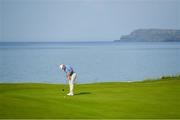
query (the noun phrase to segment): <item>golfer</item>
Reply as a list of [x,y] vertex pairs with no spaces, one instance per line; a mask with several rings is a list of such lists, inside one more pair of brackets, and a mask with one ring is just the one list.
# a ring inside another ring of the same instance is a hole
[[64,65],[65,64],[61,64],[60,63],[59,68],[65,72],[66,74],[66,76],[69,82],[69,93],[66,95],[71,96],[75,95],[74,94],[73,92],[74,88],[74,82],[76,78],[77,75],[73,69],[72,66]]

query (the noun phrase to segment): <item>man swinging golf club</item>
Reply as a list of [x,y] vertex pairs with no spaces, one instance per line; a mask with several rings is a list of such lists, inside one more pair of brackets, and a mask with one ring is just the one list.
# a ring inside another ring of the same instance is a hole
[[60,63],[59,68],[65,72],[66,74],[66,76],[69,82],[69,93],[66,95],[71,96],[75,95],[74,94],[73,92],[74,88],[74,82],[76,78],[77,75],[71,66],[66,65],[62,64],[61,65]]

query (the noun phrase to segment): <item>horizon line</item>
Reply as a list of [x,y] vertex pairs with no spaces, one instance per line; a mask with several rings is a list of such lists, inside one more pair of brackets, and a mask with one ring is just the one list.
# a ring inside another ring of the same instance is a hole
[[89,42],[87,43],[91,42],[89,43],[100,42],[114,42],[114,40],[110,41],[0,41],[0,43],[84,43]]

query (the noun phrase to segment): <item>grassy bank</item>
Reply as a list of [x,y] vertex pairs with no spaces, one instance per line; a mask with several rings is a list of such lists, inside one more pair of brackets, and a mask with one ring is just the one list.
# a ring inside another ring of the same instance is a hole
[[51,84],[0,84],[0,118],[180,118],[180,76],[176,77],[165,77],[159,80],[151,80],[140,82],[136,82],[124,83],[120,82],[116,83],[103,83],[87,84],[77,85],[75,89],[76,95],[69,97],[65,95],[67,92],[68,86],[66,86],[66,90],[64,92],[62,91],[63,85]]

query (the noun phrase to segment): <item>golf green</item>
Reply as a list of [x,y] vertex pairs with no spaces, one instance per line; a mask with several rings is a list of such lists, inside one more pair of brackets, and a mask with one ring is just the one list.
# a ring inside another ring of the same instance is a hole
[[0,118],[98,118],[108,118],[106,119],[115,118],[180,118],[180,75],[175,77],[164,77],[158,80],[148,80],[140,82],[110,82],[104,83],[84,84],[76,85],[75,92],[75,96],[66,96],[68,86],[66,85],[65,91],[62,91],[64,85],[58,84],[35,84],[31,83],[5,84],[0,84]]

